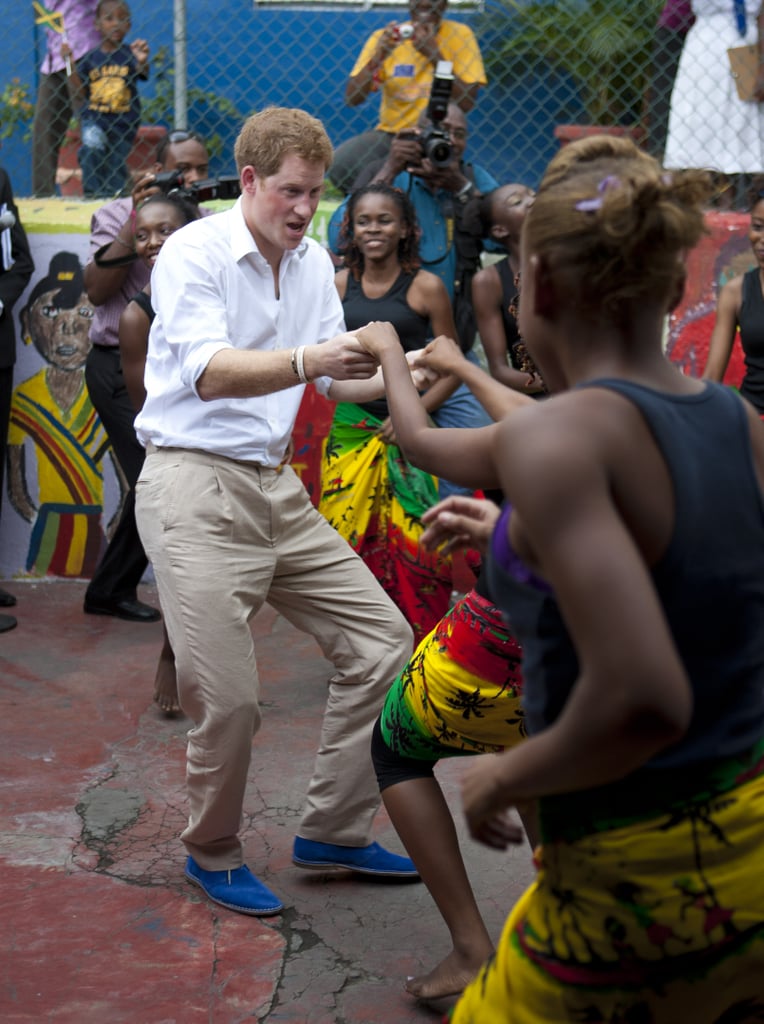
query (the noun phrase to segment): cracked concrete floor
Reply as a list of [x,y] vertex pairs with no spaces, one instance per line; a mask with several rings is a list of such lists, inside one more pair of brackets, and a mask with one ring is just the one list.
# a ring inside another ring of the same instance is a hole
[[[0,934],[0,1020],[5,1024],[51,1021],[60,1024],[233,1024],[243,1020],[276,1024],[424,1024],[441,1020],[443,1007],[417,1006],[402,989],[403,978],[431,967],[449,948],[444,927],[423,885],[363,882],[347,874],[304,873],[291,864],[291,846],[318,740],[328,667],[315,644],[266,607],[254,620],[263,692],[264,725],[255,741],[243,836],[248,864],[282,898],[287,909],[278,917],[258,921],[216,907],[182,877],[184,854],[178,837],[186,816],[183,784],[186,719],[166,720],[151,703],[153,673],[161,642],[161,624],[136,624],[82,614],[83,582],[21,582],[8,585],[18,597],[18,628],[0,637],[0,852],[2,923]],[[532,876],[530,852],[524,847],[502,856],[489,852],[464,838],[465,857],[491,933],[497,937],[507,911]],[[458,777],[464,762],[439,765],[438,773],[453,806],[458,809]],[[382,810],[375,837],[399,852],[402,847]],[[153,587],[146,586],[141,598],[156,602]]]

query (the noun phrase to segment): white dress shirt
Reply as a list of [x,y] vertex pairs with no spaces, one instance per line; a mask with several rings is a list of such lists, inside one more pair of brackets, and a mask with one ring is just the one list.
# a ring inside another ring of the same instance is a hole
[[[227,348],[267,351],[314,345],[345,331],[342,306],[334,284],[334,268],[328,253],[308,237],[294,250],[285,251],[278,272],[280,297],[276,298],[272,269],[259,251],[243,217],[240,199],[233,209],[198,220],[173,233],[163,245],[151,277],[152,304],[156,312],[150,334],[145,374],[146,401],[136,420],[138,439],[145,445],[202,449],[231,458],[276,467],[283,459],[304,391],[304,384],[259,397],[201,400],[196,385],[214,353]],[[322,378],[315,382],[322,394],[327,394],[332,379]]]

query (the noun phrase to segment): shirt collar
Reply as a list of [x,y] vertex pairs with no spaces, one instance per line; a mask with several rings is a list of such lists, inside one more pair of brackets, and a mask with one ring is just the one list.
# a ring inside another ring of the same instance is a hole
[[[242,197],[239,197],[230,212],[232,221],[231,234],[231,248],[234,259],[237,263],[251,254],[258,265],[267,265],[267,261],[260,251],[245,221],[243,212]],[[293,250],[285,250],[282,259],[282,266],[296,257],[301,259],[307,251],[308,247],[307,238],[303,238],[299,246]]]

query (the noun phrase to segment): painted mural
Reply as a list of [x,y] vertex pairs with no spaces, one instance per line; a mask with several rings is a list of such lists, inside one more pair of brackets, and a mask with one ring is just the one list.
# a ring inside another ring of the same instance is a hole
[[[690,376],[701,376],[706,363],[719,291],[729,279],[748,270],[755,264],[747,234],[749,219],[746,214],[726,213],[710,213],[706,219],[708,232],[688,258],[688,278],[683,298],[670,320],[667,347],[668,356]],[[744,372],[742,348],[736,340],[724,379],[730,385],[739,386]]]
[[[90,401],[84,379],[84,366],[90,347],[89,331],[94,311],[84,290],[83,265],[87,255],[89,212],[84,207],[75,212],[80,231],[31,230],[22,212],[36,268],[27,290],[15,307],[18,343],[8,442],[8,459],[0,538],[0,575],[6,577],[90,577],[105,544],[105,533],[119,512],[122,489],[119,472],[102,426]],[[46,219],[51,219],[48,201]]]
[[61,250],[53,255],[46,274],[38,278],[19,314],[22,340],[33,347],[46,365],[14,387],[8,443],[8,493],[13,508],[32,527],[24,568],[30,574],[69,577],[91,576],[105,540],[101,522],[103,507],[103,460],[108,457],[108,440],[88,396],[83,369],[91,345],[88,337],[94,311],[84,290],[82,266],[78,254]]

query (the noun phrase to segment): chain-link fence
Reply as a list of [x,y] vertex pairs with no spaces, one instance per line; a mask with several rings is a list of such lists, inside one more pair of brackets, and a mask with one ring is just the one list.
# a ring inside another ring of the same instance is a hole
[[[501,181],[516,180],[535,185],[545,164],[573,125],[594,125],[631,131],[653,152],[666,151],[666,165],[708,165],[733,176],[763,170],[761,105],[737,98],[745,73],[734,79],[726,49],[756,43],[758,0],[696,0],[665,4],[658,0],[534,0],[451,0],[446,18],[473,29],[488,76],[470,113],[467,157]],[[145,38],[151,49],[151,78],[139,84],[142,125],[189,126],[210,138],[212,174],[233,173],[232,144],[243,116],[268,104],[299,106],[322,118],[335,145],[376,127],[382,86],[355,106],[346,105],[346,82],[368,36],[394,19],[407,20],[407,6],[382,2],[319,2],[176,0],[131,0],[132,23],[126,41]],[[77,124],[41,69],[56,71],[46,60],[47,30],[58,28],[89,0],[47,0],[47,4],[0,2],[5,30],[4,68],[0,82],[0,157],[21,196],[49,189],[76,195],[79,185]],[[51,122],[60,131],[62,116],[67,130],[55,186],[47,186],[43,170],[33,173],[32,126]],[[45,93],[50,103],[33,118],[35,101]],[[132,160],[145,159],[155,138],[148,132],[143,153]]]
[[[436,55],[453,63],[453,98],[466,99],[468,134],[449,124],[451,145],[464,144],[466,158],[487,178],[536,186],[547,162],[563,141],[589,129],[630,132],[653,153],[666,152],[666,166],[714,166],[735,187],[719,191],[718,205],[743,200],[745,183],[764,166],[762,148],[764,104],[758,104],[757,0],[677,0],[565,0],[527,3],[511,0],[450,0],[446,16],[453,27]],[[90,216],[99,204],[38,199],[34,196],[77,196],[83,193],[82,123],[71,117],[67,60],[47,61],[47,43],[61,44],[64,28],[75,59],[85,45],[75,14],[94,10],[96,0],[46,0],[21,4],[0,0],[5,32],[4,62],[0,77],[0,163],[9,171],[32,248],[36,271],[14,311],[18,340],[0,546],[0,575],[91,575],[101,536],[120,504],[122,489],[83,382],[92,311],[84,286],[82,269],[88,256]],[[158,141],[171,128],[193,129],[208,140],[211,177],[234,174],[233,143],[245,116],[271,104],[302,107],[322,119],[339,153],[348,142],[384,124],[397,130],[428,101],[411,48],[385,50],[373,33],[410,16],[405,4],[293,3],[282,0],[241,0],[217,5],[209,0],[132,0],[128,42],[145,38],[150,48],[150,77],[137,85],[141,102],[140,127],[128,161],[132,173],[153,161]],[[697,376],[705,366],[719,285],[752,264],[747,215],[712,211],[708,217],[709,233],[688,259],[688,283],[683,302],[671,317],[666,341],[669,358]],[[294,465],[316,498],[320,445],[328,424],[328,407],[309,390],[296,427]],[[335,188],[320,205],[310,231],[323,242],[339,196]],[[453,212],[433,221],[446,252],[452,249]],[[735,345],[727,380],[738,384],[742,373],[740,347]],[[380,104],[387,87],[393,94],[391,112]],[[360,149],[364,166],[372,160],[372,146]],[[727,49],[735,49],[736,79]],[[439,250],[430,265],[439,273]],[[35,319],[36,306],[49,312]]]

